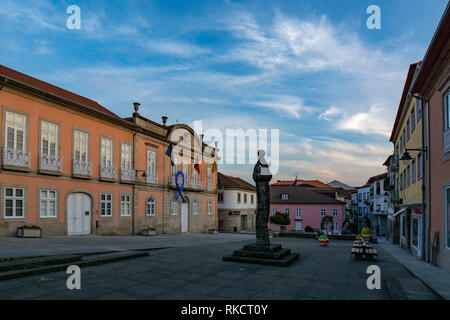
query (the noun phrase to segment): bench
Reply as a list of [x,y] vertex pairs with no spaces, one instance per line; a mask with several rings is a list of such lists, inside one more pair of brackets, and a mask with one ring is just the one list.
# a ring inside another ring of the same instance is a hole
[[378,255],[377,251],[374,249],[368,244],[364,244],[362,245],[355,245],[353,246],[351,254],[355,256],[355,259],[362,259],[364,256],[364,259],[374,260],[374,257]]

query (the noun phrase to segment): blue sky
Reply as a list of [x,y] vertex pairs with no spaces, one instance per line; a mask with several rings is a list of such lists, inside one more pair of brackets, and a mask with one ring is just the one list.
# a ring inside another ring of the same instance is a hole
[[[280,169],[273,179],[292,178],[295,174],[304,179],[320,179],[326,182],[336,179],[352,185],[361,185],[372,175],[383,172],[382,164],[392,149],[389,138],[409,64],[422,60],[448,0],[419,1],[411,0],[360,1],[356,0],[260,1],[174,1],[164,0],[142,1],[133,0],[123,1],[19,1],[3,0],[0,9],[0,25],[3,35],[1,42],[0,63],[97,101],[122,117],[132,114],[132,101],[141,102],[141,114],[156,121],[163,115],[169,116],[169,123],[179,122],[191,124],[196,120],[203,120],[203,129],[280,129]],[[81,30],[66,29],[66,8],[74,3],[81,8]],[[368,30],[366,8],[373,3],[381,8],[381,30]],[[218,170],[250,180],[252,165],[220,165]]]

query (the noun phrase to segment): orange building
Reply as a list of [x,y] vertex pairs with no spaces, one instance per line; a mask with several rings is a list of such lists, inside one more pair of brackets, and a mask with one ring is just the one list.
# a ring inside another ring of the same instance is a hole
[[[138,114],[139,104],[135,103],[135,111],[132,117],[123,119],[94,101],[0,65],[1,140],[0,197],[0,236],[14,236],[17,228],[26,224],[39,225],[44,235],[119,234],[135,234],[146,228],[153,228],[161,233],[206,232],[210,229],[217,229],[216,189],[217,173],[212,170],[214,148],[209,157],[202,158],[198,174],[191,162],[173,167],[169,158],[165,153],[175,131],[183,129],[193,142],[200,145],[200,151],[194,151],[194,143],[189,146],[193,159],[199,158],[206,146],[188,125],[168,126],[154,122]],[[180,170],[184,172],[185,184],[182,192],[185,202],[178,195],[174,175]],[[181,140],[172,142],[175,147]]]

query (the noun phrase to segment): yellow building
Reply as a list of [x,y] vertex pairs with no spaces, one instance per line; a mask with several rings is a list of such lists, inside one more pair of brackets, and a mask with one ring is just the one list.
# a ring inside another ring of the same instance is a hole
[[[421,61],[410,65],[397,114],[393,128],[390,141],[394,144],[394,158],[395,186],[394,188],[395,194],[394,200],[396,209],[391,221],[398,233],[393,236],[402,248],[408,248],[411,253],[420,257],[422,255],[423,237],[423,216],[422,212],[423,204],[423,195],[422,188],[424,177],[423,163],[425,154],[419,150],[423,148],[423,141],[422,118],[424,114],[421,101],[410,94],[410,89],[420,67]],[[409,155],[409,160],[402,160],[403,155]]]

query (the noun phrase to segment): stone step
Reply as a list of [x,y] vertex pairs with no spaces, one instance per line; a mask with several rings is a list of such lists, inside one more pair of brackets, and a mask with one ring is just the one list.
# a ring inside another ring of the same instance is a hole
[[223,261],[236,262],[245,263],[260,264],[278,266],[287,266],[299,259],[299,254],[295,253],[292,253],[280,259],[267,259],[261,258],[241,257],[232,255],[223,257]]
[[76,261],[66,262],[58,264],[49,265],[41,266],[37,266],[25,269],[20,269],[12,270],[0,273],[0,281],[10,279],[41,274],[56,272],[61,271],[65,271],[69,265],[76,265],[80,267],[92,266],[96,265],[109,263],[126,260],[133,259],[141,257],[148,256],[149,252],[137,251],[128,251],[126,252],[117,252],[105,254],[96,255],[92,255],[88,256]]
[[62,256],[51,256],[31,258],[19,259],[12,260],[6,261],[0,263],[0,273],[10,271],[16,270],[27,269],[37,267],[60,264],[72,262],[81,261],[82,258],[81,255],[64,255]]
[[242,250],[235,250],[233,253],[234,256],[245,257],[261,258],[266,259],[281,259],[290,254],[291,254],[291,250],[289,249],[281,249],[275,252],[252,251]]

